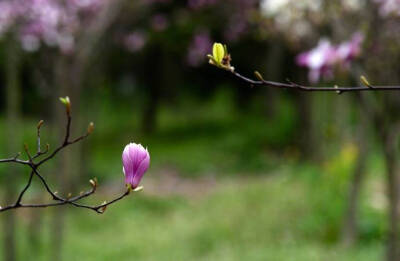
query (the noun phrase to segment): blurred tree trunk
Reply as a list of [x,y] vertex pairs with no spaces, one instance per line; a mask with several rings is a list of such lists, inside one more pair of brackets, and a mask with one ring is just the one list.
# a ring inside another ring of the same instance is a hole
[[[7,113],[6,124],[7,146],[7,152],[11,155],[19,151],[18,142],[20,142],[20,110],[21,104],[19,74],[19,57],[18,50],[12,42],[8,44],[6,68],[6,97],[7,106],[6,104]],[[3,238],[4,246],[4,261],[13,261],[17,260],[16,249],[16,216],[14,211],[6,212],[3,217],[4,233]],[[16,186],[19,174],[16,169],[7,168],[6,173],[7,177],[6,192],[6,202],[9,203],[16,197]]]
[[358,216],[359,204],[362,185],[365,178],[365,170],[367,161],[368,153],[368,138],[367,131],[369,124],[368,118],[363,107],[362,103],[360,101],[362,94],[356,94],[355,98],[357,102],[359,110],[359,115],[360,121],[356,130],[356,136],[358,151],[358,155],[356,164],[350,184],[349,188],[348,205],[345,217],[342,235],[342,241],[345,246],[349,246],[354,244],[357,240],[358,234]]
[[[311,93],[297,92],[293,93],[295,105],[297,108],[298,121],[297,134],[298,145],[300,152],[300,156],[302,160],[308,160],[317,161],[319,158],[319,147],[322,139],[318,136],[313,109],[315,106],[313,101],[315,100],[315,94]],[[306,74],[297,70],[298,80],[300,82],[307,82]]]
[[[270,46],[267,55],[266,63],[262,65],[261,68],[267,68],[267,70],[263,73],[265,78],[278,81],[282,79],[286,73],[283,69],[284,67],[285,59],[288,54],[285,49],[283,44],[274,44],[270,44]],[[277,90],[273,88],[265,88],[266,104],[266,116],[269,118],[275,117],[277,112],[277,103],[279,100],[279,95]]]
[[[34,209],[30,211],[29,218],[28,236],[27,236],[29,240],[29,249],[30,253],[29,255],[34,259],[38,259],[41,251],[41,231],[43,226],[42,222],[43,218],[43,213],[41,209]],[[42,199],[41,194],[39,197],[34,199],[39,201]]]
[[[400,125],[398,117],[398,112],[400,109],[400,95],[397,93],[385,93],[382,101],[381,108],[375,116],[375,127],[381,140],[385,160],[387,180],[387,190],[389,201],[389,211],[388,220],[389,228],[387,242],[387,261],[398,261],[400,257],[399,232],[399,220],[400,216],[399,209],[400,204],[399,181],[399,166],[398,162],[399,158],[398,149],[398,141],[400,129]],[[396,81],[398,81],[397,77],[393,76]]]
[[[65,67],[63,57],[59,57],[59,59],[56,63],[54,94],[55,94],[52,100],[54,117],[54,133],[58,133],[54,142],[58,145],[65,133],[65,108],[59,104],[58,97],[64,97],[68,95],[65,85]],[[54,211],[51,230],[51,243],[52,243],[50,256],[50,260],[62,260],[62,244],[64,236],[64,227],[66,211],[66,208],[55,208]],[[69,149],[62,152],[57,162],[58,167],[56,172],[54,172],[56,176],[56,182],[60,195],[64,196],[69,189],[68,174],[68,170],[70,154]],[[72,99],[71,103],[73,104],[76,102]]]
[[397,142],[398,128],[391,128],[391,130],[383,131],[382,136],[382,141],[383,145],[387,171],[387,187],[389,199],[389,226],[387,252],[387,261],[398,261],[399,255],[399,235],[398,237],[399,229],[398,225],[399,215],[399,183],[398,170],[397,159],[398,161],[397,152]]
[[[65,134],[66,116],[65,107],[60,104],[58,97],[62,97],[69,96],[71,100],[73,123],[71,126],[71,136],[73,137],[80,134],[81,126],[80,99],[81,101],[82,84],[81,80],[82,74],[76,66],[66,57],[60,57],[56,67],[56,84],[58,88],[56,97],[54,97],[54,106],[56,129],[59,134],[56,142],[60,143]],[[81,166],[82,144],[78,143],[61,152],[58,165],[57,180],[57,186],[61,195],[65,196],[69,193],[75,191],[76,183],[74,180],[78,180],[81,175]],[[51,235],[52,237],[51,243],[53,243],[51,256],[51,260],[62,260],[62,248],[65,229],[65,219],[67,215],[67,208],[55,208]]]
[[398,134],[400,131],[400,126],[398,116],[398,112],[400,108],[400,97],[398,93],[385,93],[379,97],[383,99],[375,105],[365,98],[367,96],[362,96],[363,108],[365,109],[365,113],[373,120],[375,130],[381,143],[384,156],[386,171],[386,181],[389,204],[388,217],[388,229],[386,251],[386,261],[398,261],[400,257],[399,234],[399,224],[398,222],[400,217],[399,212],[400,197],[399,188],[399,168],[398,161],[399,157],[398,150]]
[[317,140],[313,122],[312,103],[313,96],[307,93],[296,92],[294,96],[298,114],[298,119],[297,136],[298,144],[300,152],[300,155],[303,160],[315,160],[318,150]]
[[[77,41],[76,49],[74,54],[70,56],[59,55],[55,68],[55,88],[58,88],[54,102],[55,122],[62,136],[64,135],[66,122],[65,109],[59,102],[58,97],[63,96],[69,96],[71,100],[73,121],[71,128],[71,135],[83,134],[80,132],[87,129],[82,127],[82,115],[80,112],[80,102],[84,82],[88,74],[88,69],[91,63],[98,53],[102,37],[104,37],[107,31],[118,16],[125,2],[124,0],[118,0],[112,2],[98,14],[96,21],[83,31],[81,37]],[[82,143],[78,143],[62,152],[60,159],[59,171],[57,174],[58,186],[62,195],[66,196],[69,192],[73,192],[76,184],[73,180],[79,181],[81,176],[82,147]],[[55,209],[51,234],[52,249],[51,260],[62,261],[62,248],[65,229],[65,220],[67,212],[67,207]]]
[[[142,120],[142,131],[146,134],[153,133],[156,129],[158,109],[161,97],[161,87],[163,84],[167,84],[167,82],[164,82],[163,71],[163,67],[165,64],[165,59],[163,51],[160,45],[158,45],[153,47],[149,54],[149,58],[148,61],[152,61],[147,64],[142,76],[147,89],[146,94],[147,94],[145,106],[143,113]],[[155,63],[154,61],[159,61]]]

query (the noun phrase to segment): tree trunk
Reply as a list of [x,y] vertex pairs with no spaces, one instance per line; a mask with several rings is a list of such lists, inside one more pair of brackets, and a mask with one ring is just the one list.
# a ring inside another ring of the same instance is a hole
[[383,142],[385,159],[386,163],[387,173],[387,186],[389,201],[389,215],[388,217],[389,227],[387,247],[387,261],[398,261],[399,255],[399,239],[398,235],[399,205],[399,180],[397,172],[397,139],[397,131],[392,130],[397,128],[393,128],[390,130],[385,130],[382,136]]
[[[6,72],[6,87],[7,107],[6,105],[7,113],[6,125],[7,141],[7,152],[11,155],[19,151],[18,143],[20,139],[19,135],[20,125],[19,115],[20,113],[20,88],[18,72],[19,70],[18,65],[19,63],[17,50],[14,48],[11,42],[7,53]],[[16,249],[16,240],[15,236],[16,224],[16,216],[14,211],[10,211],[5,213],[3,218],[4,232],[3,238],[4,242],[4,261],[13,261],[17,260]],[[7,168],[6,172],[8,177],[6,188],[6,202],[9,203],[16,197],[16,186],[19,174],[15,168]]]
[[146,93],[146,102],[141,121],[142,121],[142,129],[143,133],[148,134],[154,132],[157,126],[157,120],[158,108],[160,103],[161,97],[161,86],[169,83],[164,81],[163,65],[165,64],[165,55],[162,50],[161,46],[158,45],[153,47],[149,54],[149,61],[160,61],[157,63],[147,63],[146,67],[144,70],[143,80],[146,85],[147,90]]
[[296,92],[294,97],[297,109],[298,121],[298,131],[297,135],[298,144],[300,152],[300,156],[302,160],[316,160],[318,152],[318,144],[315,130],[313,122],[312,104],[313,96],[306,93]]
[[352,179],[349,188],[348,205],[345,217],[342,235],[342,241],[345,246],[350,246],[354,244],[357,240],[358,236],[358,218],[359,200],[362,186],[365,175],[365,170],[367,161],[368,153],[368,138],[367,131],[369,124],[367,116],[364,112],[365,112],[360,103],[360,98],[357,94],[356,100],[357,99],[360,108],[359,113],[360,121],[358,127],[356,131],[357,135],[356,139],[358,144],[358,156]]
[[[58,90],[55,92],[57,97],[62,97],[69,96],[71,100],[73,124],[71,126],[71,137],[75,136],[81,128],[79,107],[81,90],[80,72],[76,72],[76,67],[72,66],[67,57],[60,57],[57,65],[56,80]],[[81,142],[72,146],[67,148],[60,156],[58,163],[59,166],[57,174],[57,186],[59,189],[59,193],[65,197],[69,193],[74,191],[74,180],[80,176],[81,168],[80,156],[82,152]],[[56,208],[54,213],[52,226],[51,237],[52,247],[51,260],[62,260],[62,252],[63,240],[65,232],[65,219],[67,215],[67,208]],[[54,102],[55,122],[58,135],[57,142],[59,142],[65,134],[66,115],[65,108],[60,103],[58,98],[54,97]]]

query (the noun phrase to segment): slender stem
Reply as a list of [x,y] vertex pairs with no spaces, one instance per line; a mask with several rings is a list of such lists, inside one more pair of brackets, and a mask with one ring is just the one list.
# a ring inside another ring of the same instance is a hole
[[302,91],[317,92],[336,92],[339,94],[346,92],[363,91],[389,91],[400,90],[400,86],[367,86],[345,87],[316,87],[306,86],[292,82],[289,79],[287,83],[278,82],[263,80],[254,80],[250,78],[246,77],[235,71],[230,72],[238,78],[243,81],[253,86],[263,86],[276,88],[287,89],[293,89]]
[[30,176],[28,180],[28,182],[24,188],[19,195],[19,196],[15,204],[16,206],[20,205],[22,199],[25,193],[28,189],[30,186],[31,185],[34,174],[33,170],[30,174]]
[[0,163],[16,163],[26,165],[30,165],[30,162],[28,161],[24,161],[17,158],[21,155],[20,154],[19,152],[17,155],[12,158],[4,159],[0,159]]

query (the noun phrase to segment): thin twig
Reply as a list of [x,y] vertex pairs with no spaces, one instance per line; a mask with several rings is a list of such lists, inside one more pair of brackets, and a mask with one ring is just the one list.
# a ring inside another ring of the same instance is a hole
[[[24,161],[19,159],[20,153],[12,158],[6,159],[0,159],[0,163],[16,163],[30,166],[31,172],[27,182],[14,204],[4,207],[0,207],[0,212],[6,211],[19,208],[44,208],[56,206],[69,205],[76,207],[90,209],[100,214],[104,213],[107,207],[112,204],[119,201],[130,194],[131,190],[129,188],[121,195],[107,203],[107,202],[96,206],[92,206],[79,203],[77,202],[95,193],[97,186],[97,180],[90,180],[91,189],[74,197],[63,198],[51,189],[45,178],[39,173],[39,167],[46,162],[53,158],[62,150],[68,146],[81,141],[89,136],[93,130],[93,123],[90,123],[87,133],[71,141],[70,138],[72,118],[70,114],[70,106],[68,98],[67,111],[67,121],[65,135],[60,146],[55,149],[52,153],[38,162],[35,162],[35,159],[42,155],[46,154],[49,150],[49,145],[47,144],[45,151],[41,151],[41,142],[40,129],[44,121],[40,121],[37,126],[37,150],[36,154],[32,156],[27,145],[25,143],[25,150],[28,160]],[[25,194],[31,185],[35,175],[41,181],[47,192],[55,202],[35,204],[23,204],[22,201]]]
[[263,86],[276,88],[287,89],[293,89],[302,91],[317,92],[337,92],[338,94],[346,92],[373,91],[396,91],[400,90],[400,86],[375,86],[371,85],[367,86],[345,87],[339,87],[335,86],[331,87],[318,87],[306,86],[292,82],[289,79],[287,83],[278,82],[263,80],[265,79],[259,80],[254,80],[250,78],[246,77],[235,71],[231,71],[232,74],[241,80],[253,86]]
[[31,185],[34,174],[33,170],[30,174],[30,176],[28,180],[28,182],[22,191],[21,191],[15,204],[16,206],[20,205],[22,199],[25,193],[28,189],[30,186]]

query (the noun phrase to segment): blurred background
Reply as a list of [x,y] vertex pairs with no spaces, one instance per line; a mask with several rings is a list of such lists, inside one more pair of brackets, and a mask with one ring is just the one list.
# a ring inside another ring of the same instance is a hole
[[[65,112],[57,97],[70,96],[72,104],[73,136],[84,134],[90,121],[95,122],[95,132],[86,141],[65,150],[40,171],[60,194],[77,193],[90,187],[88,180],[97,176],[100,190],[86,203],[100,203],[125,191],[120,153],[128,142],[142,143],[151,153],[151,166],[142,183],[145,189],[108,208],[104,215],[67,207],[48,209],[24,209],[0,215],[0,261],[29,260],[230,260],[398,260],[399,181],[398,148],[400,98],[397,92],[343,93],[306,93],[262,87],[251,88],[228,73],[207,64],[206,54],[210,53],[214,41],[226,43],[232,56],[232,64],[238,72],[251,77],[256,69],[267,79],[284,82],[288,79],[299,83],[317,86],[357,86],[362,73],[375,85],[394,85],[400,83],[400,2],[395,0],[180,0],[0,0],[0,158],[8,158],[23,150],[24,142],[34,149],[37,122],[43,118],[42,143],[54,148],[61,142],[65,123]],[[0,168],[0,206],[14,199],[28,177],[29,171],[21,166],[2,164]],[[47,202],[51,200],[36,180],[25,200],[31,202]]]

